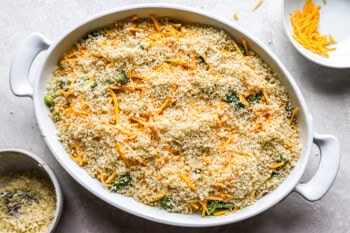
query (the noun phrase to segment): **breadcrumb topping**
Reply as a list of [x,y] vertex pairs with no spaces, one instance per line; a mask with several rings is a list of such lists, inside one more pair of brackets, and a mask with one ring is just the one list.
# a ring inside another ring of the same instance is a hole
[[63,56],[49,81],[45,102],[50,108],[59,139],[72,159],[110,190],[133,198],[143,203],[170,211],[187,214],[196,213],[219,216],[252,204],[259,198],[275,189],[285,178],[294,166],[300,155],[299,133],[296,118],[286,90],[267,64],[250,50],[246,41],[241,47],[225,31],[204,25],[189,24],[166,18],[140,18],[132,16],[90,34],[76,43],[73,49]]

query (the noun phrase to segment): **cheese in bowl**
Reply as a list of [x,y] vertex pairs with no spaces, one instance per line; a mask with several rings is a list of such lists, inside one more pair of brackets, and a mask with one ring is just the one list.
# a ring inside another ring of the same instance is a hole
[[298,126],[295,116],[298,110],[291,105],[287,92],[271,69],[251,51],[244,40],[243,47],[224,31],[205,25],[188,24],[166,18],[140,18],[132,16],[110,26],[91,33],[76,43],[73,49],[63,56],[49,80],[44,100],[50,109],[52,119],[55,123],[58,136],[70,157],[111,191],[132,197],[138,201],[173,212],[188,214],[197,213],[216,216],[228,213],[252,204],[259,198],[275,189],[287,176],[298,160],[301,151]]

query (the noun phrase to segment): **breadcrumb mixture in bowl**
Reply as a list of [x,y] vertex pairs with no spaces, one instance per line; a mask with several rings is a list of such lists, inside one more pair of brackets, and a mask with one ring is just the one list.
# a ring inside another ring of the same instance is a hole
[[301,150],[298,126],[295,118],[298,108],[291,105],[287,92],[269,66],[252,52],[245,41],[241,47],[224,31],[210,26],[184,23],[168,18],[141,18],[131,16],[110,26],[91,33],[76,43],[75,47],[63,56],[49,81],[44,101],[50,109],[59,139],[72,159],[111,191],[132,197],[140,202],[172,212],[219,216],[252,204],[259,198],[275,189],[287,176],[298,160]]
[[0,232],[13,233],[43,233],[48,232],[49,227],[54,219],[56,208],[56,197],[53,185],[48,180],[41,178],[37,172],[32,171],[18,173],[5,175],[0,176]]

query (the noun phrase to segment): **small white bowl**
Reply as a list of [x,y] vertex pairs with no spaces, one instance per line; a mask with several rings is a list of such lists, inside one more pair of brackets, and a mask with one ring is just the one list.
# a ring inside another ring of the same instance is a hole
[[38,171],[42,178],[50,180],[54,188],[56,197],[56,208],[53,221],[49,227],[47,232],[52,233],[57,225],[61,216],[62,211],[63,207],[63,197],[59,182],[52,170],[49,167],[42,159],[35,155],[27,151],[16,149],[2,149],[0,152],[0,175],[6,174],[10,172],[14,172],[33,171],[33,170]]
[[327,35],[331,34],[337,42],[335,45],[336,50],[328,52],[330,56],[327,58],[311,52],[300,45],[297,41],[292,38],[293,30],[290,20],[290,14],[299,9],[302,10],[306,0],[284,0],[282,4],[283,16],[283,20],[286,32],[290,40],[296,49],[304,56],[310,60],[320,65],[333,68],[350,68],[350,27],[345,25],[350,21],[350,0],[329,0],[325,5],[323,0],[312,0],[317,5],[321,5],[320,14],[320,21],[318,29],[319,29],[321,35]]

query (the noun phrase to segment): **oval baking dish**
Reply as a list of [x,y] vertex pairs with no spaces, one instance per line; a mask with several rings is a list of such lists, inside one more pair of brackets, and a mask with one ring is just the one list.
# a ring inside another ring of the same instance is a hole
[[[306,199],[312,201],[320,199],[330,188],[336,176],[338,170],[340,157],[339,143],[335,137],[327,135],[320,135],[314,132],[311,116],[308,112],[305,102],[296,84],[286,69],[276,56],[270,52],[268,48],[248,33],[229,22],[203,11],[187,7],[165,4],[144,4],[121,8],[98,15],[71,30],[61,37],[57,41],[52,43],[40,34],[33,34],[26,39],[13,58],[10,74],[10,83],[12,92],[18,96],[27,96],[33,99],[37,121],[47,144],[58,161],[74,179],[99,198],[116,207],[135,215],[154,221],[167,224],[192,227],[201,227],[218,225],[236,222],[253,216],[269,208],[280,201],[292,191],[298,192]],[[302,147],[301,155],[295,167],[286,179],[277,189],[258,200],[252,205],[234,213],[218,217],[211,216],[203,218],[199,215],[189,215],[170,213],[138,202],[130,198],[115,193],[111,193],[96,180],[89,176],[87,172],[70,159],[62,145],[57,139],[55,126],[49,116],[49,111],[43,100],[49,78],[63,53],[72,48],[75,42],[84,37],[87,33],[110,24],[116,21],[132,15],[137,15],[141,17],[147,17],[152,14],[158,17],[165,16],[187,22],[210,25],[224,30],[238,41],[247,40],[252,50],[271,67],[287,90],[294,106],[299,106],[301,111],[298,116],[301,143]],[[312,179],[306,184],[298,183],[305,169],[310,156],[313,141],[320,148],[321,156],[320,166]],[[32,63],[37,54],[47,49],[44,60],[41,65],[33,87],[29,84],[28,73]]]

